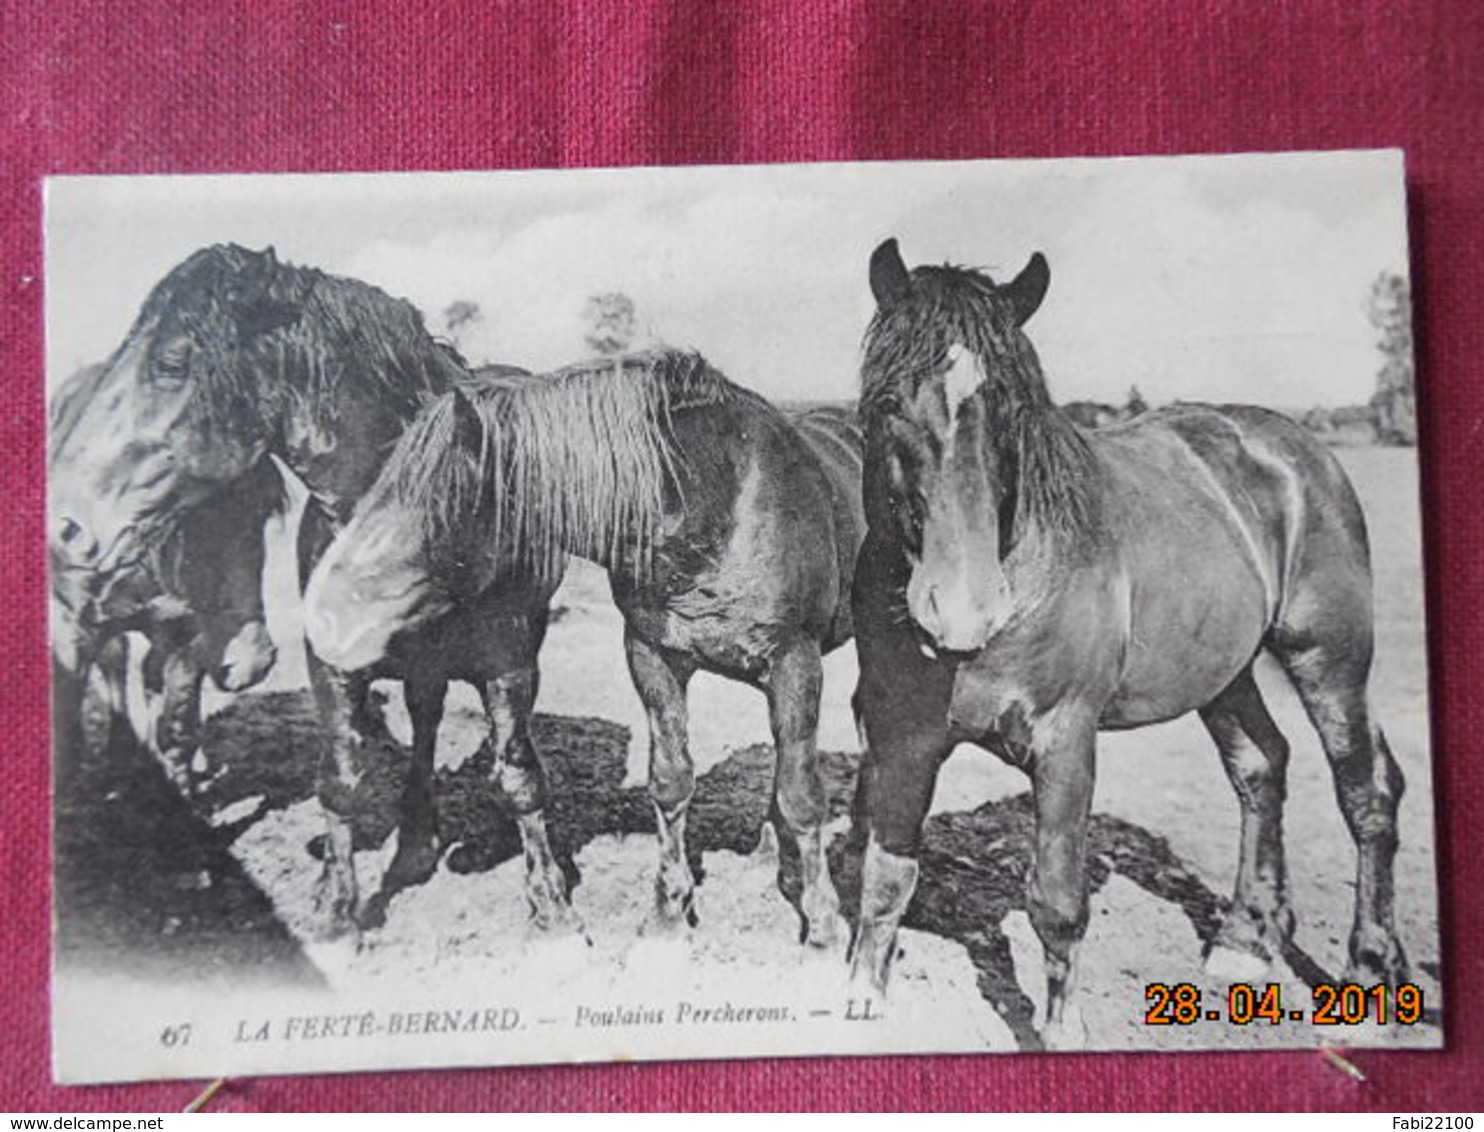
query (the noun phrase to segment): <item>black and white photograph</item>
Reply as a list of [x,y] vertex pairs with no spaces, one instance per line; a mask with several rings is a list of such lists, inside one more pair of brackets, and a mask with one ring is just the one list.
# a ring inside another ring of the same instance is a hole
[[1443,1019],[1404,160],[1395,150],[1234,156],[402,174],[52,177],[46,187],[48,550],[53,719],[53,1069],[62,1083],[556,1062],[878,1054],[1442,1046]]

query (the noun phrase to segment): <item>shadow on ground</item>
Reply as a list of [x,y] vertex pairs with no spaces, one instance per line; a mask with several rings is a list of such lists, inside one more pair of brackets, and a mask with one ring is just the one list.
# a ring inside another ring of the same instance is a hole
[[93,741],[69,744],[54,768],[54,900],[58,967],[125,976],[153,983],[191,979],[232,985],[320,986],[322,977],[275,915],[271,903],[228,850],[233,836],[213,828],[168,780],[161,767],[122,721],[96,717],[88,721]]
[[[59,890],[64,953],[124,955],[143,973],[171,970],[188,954],[210,970],[266,969],[280,979],[313,980],[313,970],[225,848],[237,834],[264,814],[313,797],[317,724],[307,692],[243,696],[209,721],[205,739],[216,772],[200,796],[187,804],[132,741],[111,743],[109,756],[58,778]],[[1034,822],[1030,797],[1021,795],[967,812],[935,815],[926,828],[922,879],[905,924],[964,944],[979,974],[979,990],[1027,1048],[1037,1047],[1031,1003],[1016,981],[1009,941],[999,927],[1010,912],[1023,909]],[[623,787],[627,730],[602,720],[537,715],[532,730],[550,779],[550,827],[557,852],[579,885],[572,859],[583,846],[603,834],[643,834],[655,828],[645,789]],[[1120,819],[1097,815],[1090,834],[1091,885],[1095,892],[1115,872],[1183,910],[1203,940],[1212,938],[1225,904],[1155,835]],[[692,863],[703,885],[702,854],[717,850],[750,853],[770,812],[772,748],[755,745],[735,752],[699,778],[689,825]],[[490,792],[484,764],[476,757],[436,775],[438,829],[452,869],[465,872],[483,871],[520,854],[518,835]],[[367,747],[355,837],[362,847],[378,846],[394,829],[407,752],[388,736]],[[855,759],[840,752],[821,754],[833,817],[846,815],[854,792]],[[845,909],[856,905],[855,856],[840,835],[830,850]],[[798,901],[797,853],[784,837],[780,885],[786,897]],[[233,823],[213,828],[204,818],[236,811],[242,811]],[[1324,975],[1299,953],[1295,969]]]

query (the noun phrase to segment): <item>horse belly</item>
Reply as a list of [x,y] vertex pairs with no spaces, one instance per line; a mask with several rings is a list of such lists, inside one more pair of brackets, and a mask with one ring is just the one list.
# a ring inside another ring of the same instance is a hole
[[1131,727],[1168,720],[1204,706],[1217,696],[1254,659],[1267,628],[1266,602],[1262,588],[1238,576],[1223,588],[1170,586],[1134,602],[1120,678],[1100,718],[1100,725],[1109,728]]

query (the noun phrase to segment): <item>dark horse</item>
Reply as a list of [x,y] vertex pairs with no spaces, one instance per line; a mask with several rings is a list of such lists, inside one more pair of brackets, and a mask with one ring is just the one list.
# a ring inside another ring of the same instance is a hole
[[952,266],[906,269],[892,240],[873,255],[869,279],[879,308],[864,342],[862,410],[868,453],[865,487],[869,532],[857,572],[854,603],[861,674],[857,702],[867,746],[859,807],[869,825],[854,962],[856,976],[884,988],[897,926],[915,887],[920,836],[939,767],[958,741],[976,742],[1029,772],[1038,824],[1027,906],[1048,961],[1048,1044],[1076,1045],[1083,1035],[1072,994],[1073,952],[1087,925],[1086,842],[1097,730],[1139,727],[1197,711],[1214,740],[1241,804],[1242,828],[1235,896],[1208,961],[1262,966],[1292,934],[1281,825],[1288,747],[1261,699],[1251,668],[1261,649],[1273,654],[1291,679],[1328,754],[1339,802],[1360,856],[1347,982],[1403,981],[1407,964],[1393,925],[1393,862],[1402,776],[1367,705],[1373,626],[1368,543],[1360,503],[1338,464],[1304,429],[1278,414],[1251,407],[1181,405],[1100,431],[1080,431],[1050,401],[1035,351],[1022,328],[1044,298],[1050,271],[1040,254],[1008,285]]
[[[196,788],[202,687],[208,674],[223,691],[242,691],[260,682],[272,667],[277,653],[266,627],[261,582],[265,549],[263,526],[286,503],[281,476],[266,461],[214,502],[187,510],[151,547],[151,552],[137,568],[119,570],[103,580],[101,588],[89,594],[90,576],[82,582],[63,565],[52,563],[53,654],[61,668],[56,683],[73,685],[73,693],[57,695],[58,713],[80,714],[80,698],[90,667],[101,672],[115,712],[123,715],[128,665],[121,635],[136,630],[150,642],[141,667],[145,689],[159,698],[147,735],[141,734],[170,775],[188,793]],[[71,434],[107,369],[103,365],[80,370],[63,384],[52,404],[49,452],[74,441]],[[58,719],[60,736],[80,719]]]
[[[848,596],[863,525],[859,504],[860,436],[850,413],[820,409],[792,421],[761,398],[732,384],[693,353],[658,350],[574,366],[537,380],[467,395],[459,390],[432,404],[406,433],[353,519],[322,560],[308,590],[306,624],[315,648],[335,663],[354,667],[378,661],[389,643],[512,572],[542,574],[571,553],[604,565],[625,621],[628,664],[651,726],[650,788],[659,829],[660,863],[650,931],[694,923],[692,877],[683,842],[695,775],[688,750],[686,689],[698,668],[748,683],[766,693],[777,751],[776,811],[799,843],[803,867],[802,907],[808,940],[823,947],[839,933],[838,903],[825,860],[826,803],[815,754],[822,655],[853,635]],[[527,852],[533,902],[566,897],[560,876],[542,854]],[[517,765],[522,788],[541,789],[534,756]],[[539,813],[540,795],[516,801]]]
[[[423,403],[471,377],[458,355],[429,336],[415,308],[365,284],[279,263],[271,250],[257,253],[235,246],[214,246],[195,253],[158,283],[52,456],[51,556],[58,572],[72,578],[80,616],[93,617],[112,578],[149,557],[151,547],[195,506],[211,506],[274,455],[302,481],[311,493],[297,534],[301,583],[375,476],[391,447]],[[526,689],[534,684],[534,655],[546,623],[547,592],[491,592],[476,606],[408,641],[383,672],[404,677],[414,732],[413,770],[408,774],[397,849],[382,893],[426,877],[438,861],[431,796],[432,751],[449,679],[472,678],[485,691],[497,750],[523,722]],[[366,704],[371,673],[337,673],[311,654],[309,673],[327,733],[317,782],[328,828],[322,898],[336,931],[354,915],[375,922],[383,904],[360,901],[352,862],[351,825],[360,773],[357,752],[378,723]]]

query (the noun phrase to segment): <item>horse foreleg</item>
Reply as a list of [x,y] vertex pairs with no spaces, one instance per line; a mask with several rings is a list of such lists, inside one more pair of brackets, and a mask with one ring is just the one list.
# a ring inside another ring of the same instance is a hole
[[528,730],[540,679],[533,661],[531,666],[502,674],[486,683],[484,693],[494,757],[491,776],[498,793],[517,819],[526,865],[526,894],[534,926],[542,931],[579,926],[571,907],[565,879],[551,847],[545,819],[547,796],[545,777]]
[[1209,973],[1233,981],[1253,982],[1262,977],[1270,960],[1279,954],[1293,932],[1293,917],[1287,897],[1282,821],[1289,747],[1266,707],[1249,668],[1199,714],[1216,744],[1241,807],[1241,844],[1234,898],[1205,962]]
[[187,797],[199,793],[205,774],[205,765],[199,765],[201,718],[201,692],[206,672],[200,657],[201,639],[196,637],[182,647],[168,648],[161,667],[161,694],[159,714],[154,727],[154,737],[159,757],[172,781]]
[[381,889],[358,914],[358,923],[364,928],[378,927],[385,922],[387,904],[398,892],[427,880],[436,870],[439,855],[433,789],[437,733],[443,714],[448,682],[442,679],[408,678],[404,684],[404,694],[412,728],[412,756],[408,766],[399,812],[397,850],[382,881]]
[[326,823],[322,872],[317,903],[328,919],[328,932],[339,935],[353,926],[359,895],[353,857],[353,823],[361,774],[358,757],[362,739],[351,722],[365,711],[362,706],[369,692],[369,680],[362,676],[345,674],[329,668],[310,653],[308,660],[309,675],[324,730],[316,776],[317,794]]
[[772,658],[765,684],[776,751],[776,797],[779,813],[798,843],[801,859],[802,885],[801,908],[804,916],[807,942],[813,947],[832,947],[841,936],[844,927],[839,915],[839,900],[829,871],[825,830],[829,807],[818,763],[817,734],[822,671],[818,641],[802,639],[778,651]]
[[868,833],[862,865],[859,919],[851,952],[851,983],[878,994],[884,992],[896,948],[897,931],[916,888],[922,830],[931,802],[939,769],[952,747],[945,710],[913,717],[908,697],[898,700],[874,696],[864,689],[856,696],[865,747],[856,806],[857,822],[863,817]]
[[[370,679],[330,668],[308,647],[306,655],[308,673],[322,728],[321,746],[316,775],[317,793],[326,824],[322,873],[316,902],[329,919],[328,932],[338,935],[351,927],[359,898],[353,858],[352,827],[360,775],[356,756],[362,741],[354,722],[365,715]],[[314,566],[336,533],[335,521],[312,499],[305,507],[298,531],[297,552],[301,594]]]
[[883,993],[895,951],[898,927],[915,890],[922,833],[940,767],[954,746],[948,723],[957,667],[924,656],[899,613],[908,573],[904,557],[878,540],[869,537],[858,558],[852,601],[860,676],[852,701],[863,746],[862,763],[853,812],[852,851],[864,841],[859,916],[851,952],[851,985],[874,995]]
[[626,628],[625,641],[627,658],[633,682],[647,713],[650,732],[649,789],[656,816],[659,847],[659,859],[654,906],[643,927],[646,933],[671,932],[696,922],[693,904],[694,880],[687,857],[685,841],[686,819],[695,784],[694,768],[688,749],[687,685],[695,667],[685,656],[658,648]]
[[1030,921],[1044,947],[1047,983],[1047,1010],[1042,1039],[1050,1049],[1078,1049],[1086,1045],[1086,1032],[1076,998],[1075,955],[1088,923],[1088,898],[1086,884],[1086,842],[1095,776],[1095,721],[1057,719],[1043,720],[1032,732],[1032,776],[1036,814],[1036,847],[1028,888],[1028,909]]

